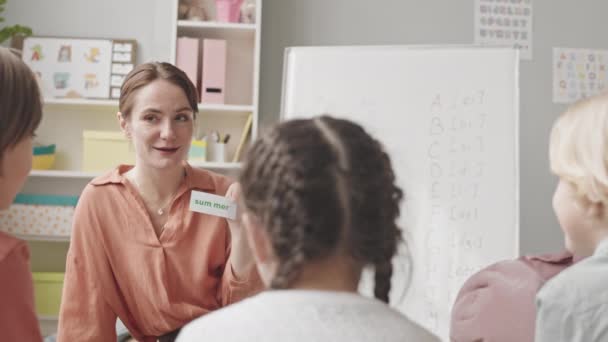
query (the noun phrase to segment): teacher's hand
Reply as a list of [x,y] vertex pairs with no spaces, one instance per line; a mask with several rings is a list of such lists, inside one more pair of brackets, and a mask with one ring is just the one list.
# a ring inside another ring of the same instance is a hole
[[231,254],[230,258],[233,271],[237,278],[241,278],[246,277],[254,266],[254,259],[247,241],[242,225],[241,214],[243,209],[242,206],[242,195],[241,188],[239,183],[233,183],[228,189],[226,193],[226,198],[227,198],[242,208],[237,208],[237,216],[235,220],[227,219],[228,224],[231,236]]
[[[236,183],[231,184],[227,190],[225,197],[239,206],[241,206],[241,199],[242,193],[240,185],[237,181]],[[227,219],[231,234],[232,237],[239,236],[243,233],[242,227],[241,214],[241,210],[237,209],[237,215],[235,220]]]

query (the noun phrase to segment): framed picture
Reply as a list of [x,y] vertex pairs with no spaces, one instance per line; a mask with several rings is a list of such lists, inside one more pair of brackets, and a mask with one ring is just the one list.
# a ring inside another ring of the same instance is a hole
[[83,98],[100,99],[117,98],[120,93],[120,86],[124,77],[134,67],[136,42],[131,40],[93,39],[42,37],[29,37],[24,40],[22,59],[35,73],[40,80],[43,94],[47,98]]

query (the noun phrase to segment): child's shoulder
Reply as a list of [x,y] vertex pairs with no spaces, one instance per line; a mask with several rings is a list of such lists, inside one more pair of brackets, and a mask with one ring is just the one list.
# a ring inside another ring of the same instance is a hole
[[26,253],[25,258],[30,257],[27,251],[27,247],[25,242],[10,235],[6,233],[0,231],[0,263],[9,255],[17,251],[21,250]]
[[[245,340],[246,335],[252,333],[256,328],[251,322],[255,320],[259,313],[256,306],[257,296],[246,298],[238,302],[208,313],[188,323],[181,331],[177,342],[206,340],[225,341]],[[234,330],[234,322],[239,322],[239,329]]]
[[608,288],[604,285],[608,283],[608,256],[604,256],[596,257],[592,256],[583,260],[563,271],[546,283],[541,289],[537,295],[540,300],[558,303],[563,307],[567,307],[571,308],[579,306],[584,306],[589,302],[588,298],[608,298]]

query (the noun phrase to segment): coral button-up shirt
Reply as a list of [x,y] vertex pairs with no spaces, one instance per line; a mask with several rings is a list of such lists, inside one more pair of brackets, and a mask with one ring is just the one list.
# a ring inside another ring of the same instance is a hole
[[169,210],[168,220],[160,236],[156,235],[150,217],[138,192],[123,174],[132,167],[123,165],[107,175],[97,178],[85,187],[75,211],[71,243],[67,258],[65,280],[59,322],[58,341],[116,341],[115,323],[118,316],[136,339],[142,341],[156,341],[156,337],[161,336],[181,327],[195,318],[251,295],[264,287],[253,266],[245,279],[236,279],[230,265],[230,232],[225,218],[189,211],[189,204],[192,189],[224,196],[231,182],[228,178],[208,171],[193,168],[185,164],[186,175]]

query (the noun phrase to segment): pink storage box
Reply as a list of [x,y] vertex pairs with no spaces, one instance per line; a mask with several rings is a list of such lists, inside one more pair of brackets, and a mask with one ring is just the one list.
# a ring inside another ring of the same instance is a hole
[[216,6],[216,20],[222,22],[239,22],[240,13],[240,9],[243,2],[243,0],[216,0],[215,4]]
[[208,103],[221,104],[225,103],[226,81],[226,59],[227,53],[226,40],[208,39],[203,39],[202,74],[201,99],[201,103]]
[[199,39],[187,37],[180,37],[177,39],[176,54],[176,66],[187,74],[188,77],[195,86],[198,86],[198,67]]

